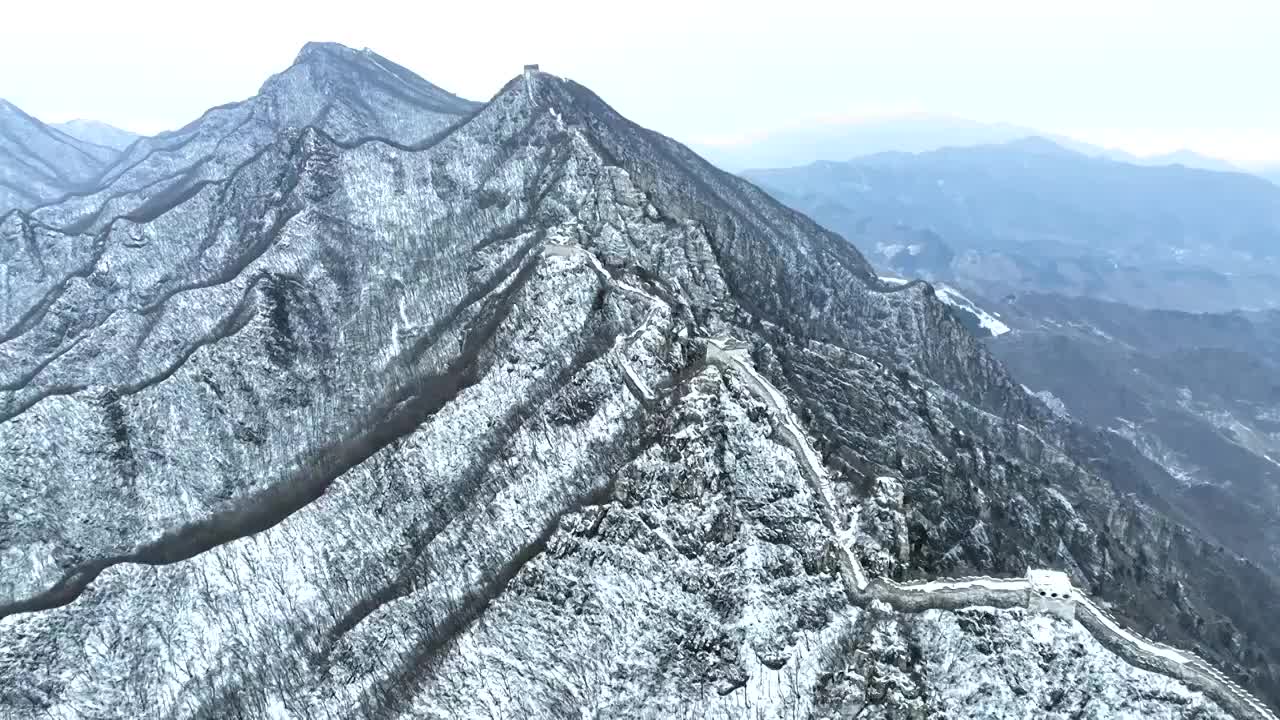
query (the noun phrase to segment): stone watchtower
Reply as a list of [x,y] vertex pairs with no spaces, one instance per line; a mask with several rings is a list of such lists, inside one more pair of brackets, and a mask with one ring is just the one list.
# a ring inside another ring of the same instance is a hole
[[539,64],[525,64],[522,75],[530,103],[534,102],[534,92],[535,76],[539,71]]
[[1075,594],[1069,576],[1059,571],[1034,569],[1028,569],[1027,577],[1030,587],[1028,594],[1028,606],[1031,610],[1052,614],[1067,619],[1073,619],[1075,610]]
[[709,339],[706,348],[706,356],[708,361],[713,362],[726,363],[733,362],[746,363],[750,362],[749,352],[751,347],[743,341],[728,337]]

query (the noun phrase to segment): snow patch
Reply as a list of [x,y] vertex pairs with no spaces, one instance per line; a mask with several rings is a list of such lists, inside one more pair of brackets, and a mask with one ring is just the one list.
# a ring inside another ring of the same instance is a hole
[[1107,428],[1108,431],[1123,438],[1132,444],[1144,457],[1163,468],[1166,472],[1185,486],[1190,486],[1198,484],[1203,471],[1199,468],[1186,463],[1180,454],[1164,445],[1158,437],[1146,432],[1135,422],[1124,418],[1117,418],[1120,426]]
[[994,337],[998,337],[1006,333],[1010,332],[1011,328],[992,314],[980,308],[960,292],[949,286],[940,285],[935,288],[937,297],[944,303],[968,312],[976,317],[981,327],[988,330]]
[[1070,420],[1071,416],[1065,403],[1050,391],[1048,390],[1035,391],[1025,385],[1020,385],[1027,394],[1040,400],[1055,416]]
[[[1011,331],[1010,327],[999,319],[998,314],[988,312],[980,308],[962,293],[950,286],[940,284],[935,287],[935,293],[939,300],[951,306],[974,315],[980,326],[990,332],[992,336],[997,337]],[[911,280],[889,275],[881,275],[877,278],[884,283],[899,286],[909,284]],[[909,253],[912,248],[919,248],[919,245],[907,247]]]

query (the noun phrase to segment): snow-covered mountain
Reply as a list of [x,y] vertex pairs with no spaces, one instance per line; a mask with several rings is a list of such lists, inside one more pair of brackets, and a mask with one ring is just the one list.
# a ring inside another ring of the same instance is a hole
[[89,232],[106,226],[114,219],[135,214],[147,216],[209,182],[223,179],[270,145],[287,128],[315,127],[344,145],[375,137],[406,147],[424,144],[477,108],[477,104],[455,96],[431,84],[402,67],[370,51],[358,51],[332,43],[308,43],[290,68],[268,80],[256,95],[244,101],[216,107],[182,129],[145,138],[132,145],[106,170],[93,190],[36,210],[32,215],[43,224]]
[[[829,717],[862,711],[862,717],[1227,717],[1233,697],[1130,664],[1077,621],[1014,609],[893,609],[856,582],[983,573],[1020,576],[1028,567],[1055,567],[1141,632],[1197,651],[1269,698],[1279,697],[1275,578],[1208,543],[1141,494],[1154,468],[1126,444],[1056,417],[1014,380],[929,286],[885,284],[849,243],[669,139],[632,124],[579,84],[529,69],[479,108],[430,91],[375,55],[311,45],[241,111],[217,108],[185,130],[187,141],[140,140],[110,173],[116,192],[198,157],[177,188],[65,228],[16,212],[0,226],[4,296],[0,312],[0,475],[0,603],[0,707],[7,717]],[[329,110],[298,109],[320,78],[331,90]]]
[[124,130],[102,122],[83,119],[78,119],[60,123],[56,123],[51,126],[66,134],[88,143],[111,148],[123,152],[130,145],[140,137],[138,134]]
[[85,142],[45,124],[0,98],[0,216],[15,208],[27,209],[58,198],[95,181],[118,153],[113,149]]

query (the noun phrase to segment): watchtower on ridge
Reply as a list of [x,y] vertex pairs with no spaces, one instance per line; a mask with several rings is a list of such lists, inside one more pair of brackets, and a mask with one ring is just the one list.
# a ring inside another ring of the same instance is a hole
[[743,341],[729,337],[711,338],[706,345],[707,359],[712,362],[734,362],[745,363],[750,361],[749,357],[750,345]]
[[1030,586],[1028,593],[1028,606],[1031,610],[1052,614],[1067,619],[1073,619],[1075,610],[1075,594],[1069,576],[1059,571],[1039,569],[1028,569],[1026,577]]

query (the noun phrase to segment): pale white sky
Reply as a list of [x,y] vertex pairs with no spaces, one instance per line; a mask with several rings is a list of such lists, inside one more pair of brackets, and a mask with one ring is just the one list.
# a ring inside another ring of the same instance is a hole
[[1024,125],[1146,155],[1186,147],[1249,167],[1280,162],[1280,0],[967,0],[963,2],[794,0],[774,2],[687,0],[505,2],[225,0],[195,4],[134,0],[6,2],[0,32],[0,96],[51,122],[85,116],[146,133],[180,126],[213,105],[249,97],[269,74],[285,68],[306,40],[331,40],[372,49],[460,95],[484,101],[528,61],[585,84],[635,121],[691,143],[747,135],[824,118],[919,111]]

